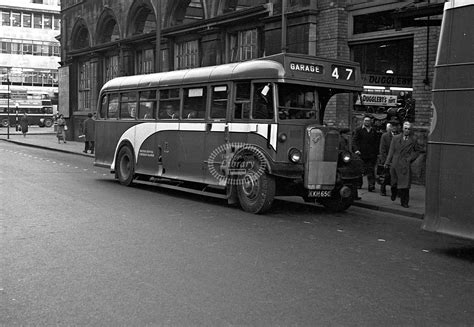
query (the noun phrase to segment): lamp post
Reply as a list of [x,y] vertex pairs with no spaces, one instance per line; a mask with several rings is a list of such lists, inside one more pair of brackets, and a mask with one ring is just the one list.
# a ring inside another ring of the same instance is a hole
[[7,139],[11,138],[10,137],[10,84],[9,73],[10,69],[8,67],[7,70],[7,118],[8,122],[7,127]]
[[19,106],[18,102],[16,103],[15,104],[15,130],[18,131],[19,123],[19,119],[18,114]]

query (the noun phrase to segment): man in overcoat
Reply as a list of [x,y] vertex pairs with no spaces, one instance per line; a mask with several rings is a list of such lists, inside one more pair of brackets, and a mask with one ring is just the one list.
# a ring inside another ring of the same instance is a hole
[[372,118],[369,116],[365,116],[363,121],[363,125],[359,127],[355,130],[353,141],[353,149],[356,154],[360,156],[364,164],[364,174],[367,175],[368,185],[368,191],[372,193],[375,189],[375,167],[377,159],[378,151],[378,136],[376,131],[372,126]]
[[[379,155],[378,162],[380,167],[383,167],[387,158],[390,146],[393,136],[398,133],[398,126],[399,124],[397,120],[393,119],[388,122],[386,126],[386,132],[382,134],[380,141],[379,150]],[[390,185],[390,173],[389,168],[385,168],[381,173],[383,177],[380,190],[382,196],[386,196],[386,185]]]
[[404,122],[402,133],[401,133],[393,137],[390,146],[389,152],[385,163],[385,167],[390,167],[391,181],[391,198],[394,202],[398,193],[403,207],[408,208],[409,198],[409,191],[411,184],[411,164],[418,156],[420,152],[420,148],[416,139],[413,134],[411,122]]
[[87,153],[89,149],[92,155],[94,153],[95,143],[95,120],[91,117],[93,117],[93,113],[88,113],[88,118],[84,121],[83,126],[83,133],[85,136],[85,148],[83,152]]

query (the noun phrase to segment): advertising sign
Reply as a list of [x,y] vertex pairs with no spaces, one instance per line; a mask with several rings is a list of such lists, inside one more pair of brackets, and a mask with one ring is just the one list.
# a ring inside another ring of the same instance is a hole
[[356,103],[358,105],[381,106],[397,106],[397,96],[395,95],[388,95],[368,94],[363,94],[361,95],[362,99],[362,104],[359,98]]

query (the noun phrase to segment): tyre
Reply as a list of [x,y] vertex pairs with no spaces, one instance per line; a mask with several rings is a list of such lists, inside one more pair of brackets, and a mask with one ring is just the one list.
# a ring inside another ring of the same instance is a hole
[[43,123],[45,125],[43,126],[48,128],[53,126],[53,120],[51,119],[47,119],[49,118],[45,119]]
[[134,164],[135,166],[133,153],[129,146],[123,146],[120,150],[117,157],[116,172],[117,178],[122,185],[128,186],[132,184],[134,177],[135,173],[134,168],[135,170]]
[[265,172],[264,165],[260,160],[253,156],[250,160],[253,164],[247,167],[253,167],[247,170],[244,175],[238,178],[237,189],[237,193],[240,205],[244,211],[257,214],[267,211],[271,206],[273,202],[275,194],[275,178],[267,173]]
[[2,119],[1,122],[1,126],[6,127],[10,126],[9,125],[9,123],[8,119]]
[[323,199],[318,200],[318,202],[328,209],[333,212],[342,212],[346,210],[352,205],[353,201],[352,197],[344,198],[337,196],[339,197]]

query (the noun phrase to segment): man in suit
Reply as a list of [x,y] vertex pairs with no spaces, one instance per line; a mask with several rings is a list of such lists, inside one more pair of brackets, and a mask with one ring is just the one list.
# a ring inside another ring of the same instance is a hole
[[91,117],[93,117],[93,113],[88,113],[88,118],[84,121],[83,126],[83,133],[85,136],[85,147],[83,151],[85,153],[87,153],[89,149],[91,154],[95,153],[94,152],[95,144],[95,120]]
[[[383,167],[385,163],[393,136],[398,133],[398,121],[394,119],[389,121],[386,126],[386,132],[382,134],[380,141],[379,150],[379,159],[378,157],[379,167]],[[385,169],[381,172],[382,178],[380,191],[382,196],[386,196],[386,185],[390,185],[390,172],[388,168],[383,168]]]
[[372,193],[375,189],[375,168],[378,152],[378,138],[377,134],[375,130],[372,126],[372,118],[369,116],[365,116],[363,121],[363,125],[357,128],[354,135],[353,142],[353,149],[355,154],[359,155],[362,160],[364,164],[364,174],[367,175],[368,185],[368,191]]
[[413,134],[412,125],[410,122],[405,122],[401,133],[393,137],[391,143],[385,164],[385,168],[390,167],[391,181],[391,200],[395,201],[398,192],[400,196],[401,204],[402,207],[408,208],[409,198],[409,191],[411,184],[411,163],[419,156],[420,148],[416,139]]

